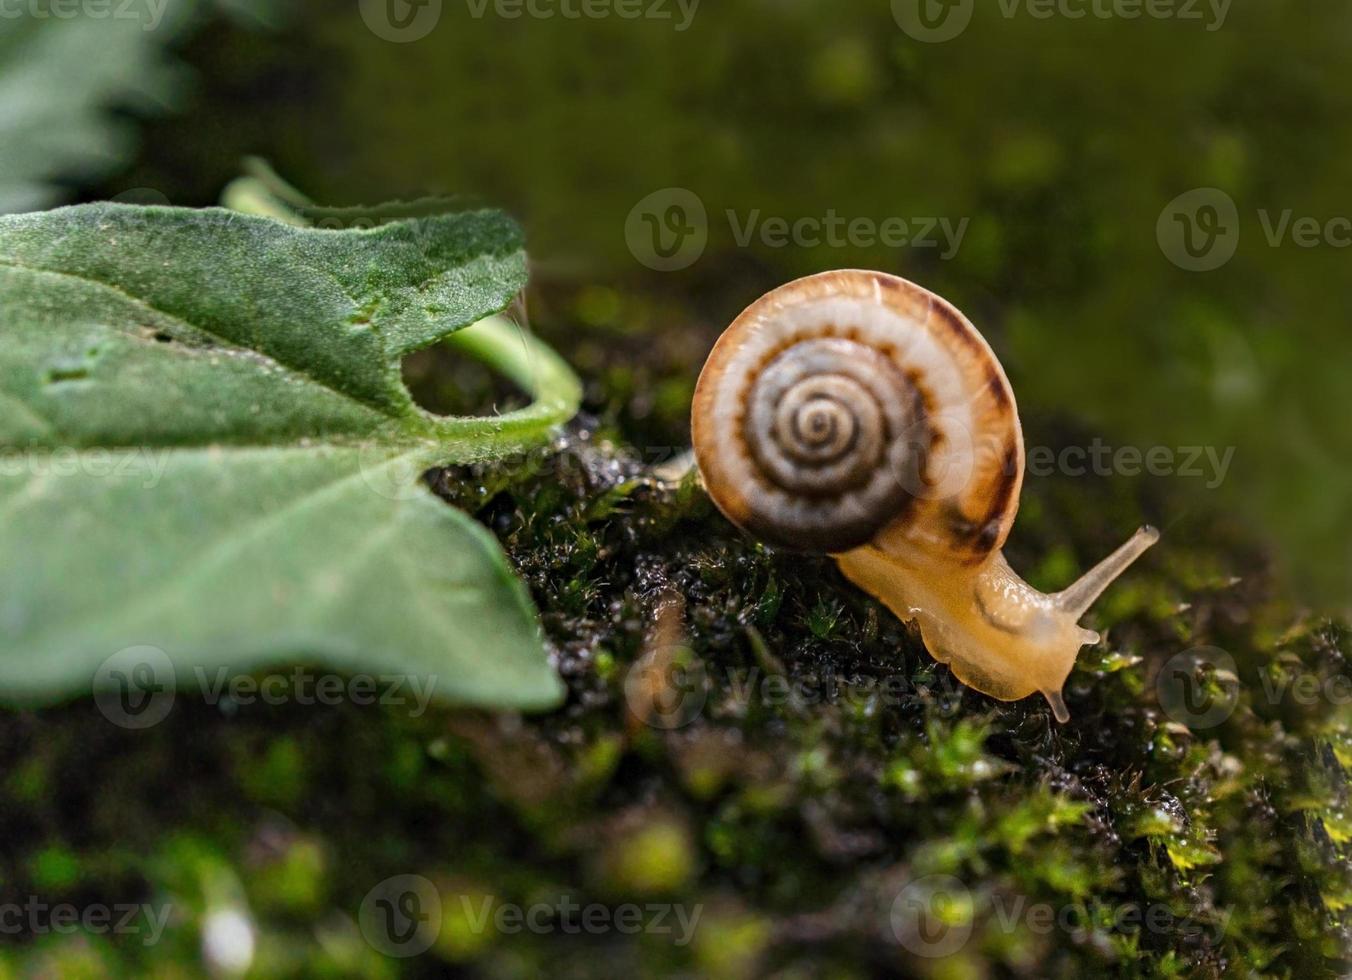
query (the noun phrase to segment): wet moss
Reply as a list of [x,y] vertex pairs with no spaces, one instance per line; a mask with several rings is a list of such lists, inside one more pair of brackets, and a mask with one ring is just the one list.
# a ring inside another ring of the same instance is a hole
[[[1066,689],[1073,720],[1058,726],[1039,699],[1001,705],[962,687],[926,654],[917,632],[845,582],[829,559],[768,550],[730,527],[691,480],[660,481],[608,395],[543,454],[429,474],[431,487],[493,529],[532,592],[569,699],[560,710],[533,718],[401,705],[211,705],[185,692],[162,724],[141,733],[113,728],[89,702],[0,717],[4,892],[61,904],[140,903],[169,911],[162,933],[28,935],[0,954],[4,969],[47,975],[188,975],[198,971],[203,940],[235,911],[255,930],[254,977],[433,975],[450,966],[489,976],[606,972],[865,976],[882,971],[921,976],[1337,976],[1349,970],[1348,764],[1348,627],[1304,615],[1271,591],[1261,554],[1240,527],[1191,515],[1187,536],[1168,536],[1174,507],[1166,486],[1058,477],[1029,481],[1010,560],[1047,588],[1062,584],[1145,517],[1166,527],[1165,542],[1089,614],[1106,643],[1085,651]],[[421,958],[391,959],[366,940],[360,909],[378,882],[403,873],[424,877],[441,897],[434,940]],[[1163,693],[1175,682],[1227,709],[1219,719],[1171,713]],[[650,904],[699,915],[687,934],[673,921],[654,924]],[[499,910],[542,908],[541,928],[515,927]],[[1234,665],[1177,659],[1198,646],[1222,650]],[[642,928],[622,931],[613,915],[629,904]],[[682,433],[657,421],[653,437],[677,445]],[[582,910],[595,905],[598,928],[583,928]]]

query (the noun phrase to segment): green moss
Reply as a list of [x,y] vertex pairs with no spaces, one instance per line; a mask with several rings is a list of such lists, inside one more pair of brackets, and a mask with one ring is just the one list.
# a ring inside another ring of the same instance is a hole
[[[885,969],[927,976],[1335,976],[1349,967],[1346,924],[1352,894],[1346,768],[1352,760],[1352,730],[1338,692],[1352,635],[1341,625],[1295,618],[1271,598],[1246,543],[1221,525],[1187,543],[1166,540],[1090,618],[1108,640],[1083,656],[1066,687],[1073,721],[1059,727],[1037,699],[1001,705],[960,686],[928,657],[915,632],[846,583],[828,560],[769,551],[733,531],[691,487],[654,484],[638,461],[594,433],[574,432],[563,454],[510,469],[461,469],[432,481],[494,528],[530,585],[572,697],[561,711],[535,719],[496,718],[435,707],[419,718],[393,707],[241,706],[229,716],[184,694],[164,723],[146,732],[113,731],[91,706],[78,704],[2,721],[11,753],[59,773],[81,765],[86,779],[45,784],[31,762],[11,769],[2,807],[13,844],[2,866],[8,890],[76,901],[164,901],[175,909],[163,939],[146,949],[133,936],[41,938],[13,962],[86,972],[194,960],[211,910],[238,907],[258,929],[254,976],[397,974],[430,958],[492,974],[579,969],[596,946],[640,974],[683,969],[739,978],[774,969],[849,976]],[[1043,573],[1061,580],[1111,544],[1117,530],[1083,513],[1131,506],[1065,481],[1033,486],[1012,554],[1061,554]],[[503,933],[477,916],[482,905],[557,905],[560,896],[607,907],[656,901],[703,911],[692,939],[602,931],[582,942],[560,928]],[[354,915],[373,885],[394,874],[420,874],[442,894],[439,935],[422,961],[386,960],[363,940]],[[657,608],[680,595],[679,649],[702,665],[701,701],[678,728],[644,726],[628,693],[632,667],[650,652]],[[1233,712],[1212,728],[1193,728],[1161,709],[1156,680],[1175,653],[1203,643],[1229,651],[1237,676],[1198,678],[1217,697],[1235,691]],[[923,956],[894,917],[910,886],[938,874],[961,883],[928,925],[971,932],[947,957]]]
[[71,850],[60,846],[52,846],[42,850],[33,857],[30,867],[30,874],[35,886],[46,891],[60,891],[69,889],[78,882],[81,870],[79,859]]
[[[1175,190],[1210,182],[1231,189],[1245,209],[1304,200],[1319,214],[1345,207],[1346,150],[1333,28],[1313,44],[1296,0],[1255,8],[1204,50],[1195,35],[1122,20],[1114,44],[1086,44],[1078,22],[979,23],[960,43],[919,47],[898,35],[885,4],[860,0],[814,14],[800,5],[722,4],[685,37],[653,25],[461,19],[415,45],[375,44],[358,16],[312,18],[349,60],[324,59],[336,103],[278,127],[282,140],[334,146],[341,168],[298,148],[286,162],[323,196],[354,199],[424,181],[479,191],[527,218],[537,265],[532,324],[588,379],[587,411],[549,455],[431,474],[429,484],[495,532],[530,588],[569,700],[549,716],[497,717],[445,707],[242,705],[229,715],[184,693],[165,722],[143,733],[116,730],[87,702],[0,718],[0,880],[6,893],[64,901],[169,903],[174,911],[162,940],[46,935],[0,951],[0,975],[199,976],[201,932],[216,909],[240,910],[257,929],[256,977],[586,975],[786,976],[1335,978],[1352,971],[1348,698],[1352,631],[1307,615],[1274,576],[1260,535],[1285,524],[1301,565],[1327,556],[1347,503],[1345,411],[1345,355],[1311,360],[1308,350],[1347,351],[1337,255],[1247,245],[1227,271],[1185,277],[1158,253],[1152,223]],[[998,704],[955,683],[910,627],[844,581],[829,559],[771,551],[731,529],[694,482],[657,483],[646,466],[689,444],[685,418],[701,359],[728,318],[761,291],[796,274],[845,264],[901,271],[951,296],[981,324],[1010,370],[1031,444],[1084,447],[1102,428],[1123,441],[1242,446],[1222,497],[1178,480],[1029,477],[1008,557],[1037,586],[1059,588],[1149,518],[1165,537],[1087,616],[1105,642],[1083,652],[1066,688],[1072,721],[1057,726],[1040,699]],[[946,264],[916,250],[736,248],[720,215],[727,208],[793,218],[831,208],[847,216],[970,215],[962,251]],[[635,200],[673,182],[695,189],[713,217],[708,251],[689,271],[640,279],[621,232]],[[478,917],[482,907],[557,905],[563,897],[582,905],[660,902],[702,912],[689,943],[655,932],[501,932]],[[441,896],[438,936],[422,959],[387,958],[362,938],[359,910],[377,882],[405,873],[426,878]],[[627,685],[652,651],[658,610],[678,595],[681,666],[702,665],[703,684],[656,693],[696,695],[676,728],[642,723]],[[431,350],[404,366],[423,404],[449,411],[492,411],[519,395]],[[1203,645],[1229,653],[1234,671],[1181,671],[1192,697],[1234,706],[1216,725],[1190,724],[1160,703],[1180,653]],[[166,186],[202,148],[164,137],[173,154],[149,184]],[[205,201],[228,169],[213,139],[198,198]],[[914,938],[967,935],[941,957]],[[389,92],[456,93],[442,101],[390,99]]]
[[693,875],[696,857],[687,830],[680,822],[668,816],[646,816],[643,825],[617,836],[603,860],[605,887],[617,896],[645,896],[678,893]]

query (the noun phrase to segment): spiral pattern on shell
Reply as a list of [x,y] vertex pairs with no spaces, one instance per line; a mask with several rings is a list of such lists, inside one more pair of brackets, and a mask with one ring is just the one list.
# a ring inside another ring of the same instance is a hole
[[775,289],[746,309],[721,337],[700,375],[691,416],[696,460],[713,499],[733,522],[774,545],[838,554],[886,534],[963,561],[977,561],[1002,544],[1014,517],[1023,467],[1023,449],[1012,394],[997,360],[971,324],[942,299],[905,280],[875,272],[845,270],[808,277]]

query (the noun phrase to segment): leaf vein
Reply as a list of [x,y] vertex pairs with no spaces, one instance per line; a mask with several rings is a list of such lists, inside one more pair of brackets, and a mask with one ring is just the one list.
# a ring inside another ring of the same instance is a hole
[[[236,343],[204,326],[157,307],[145,299],[103,280],[85,275],[35,266],[9,258],[0,258],[0,265],[22,270],[29,273],[70,279],[106,289],[136,306],[210,338],[225,348],[266,362],[285,372],[331,392],[348,401],[375,410],[392,419],[403,418],[407,415],[391,412],[389,404],[376,400],[359,397],[301,368],[258,350]],[[344,293],[351,302],[353,298]]]

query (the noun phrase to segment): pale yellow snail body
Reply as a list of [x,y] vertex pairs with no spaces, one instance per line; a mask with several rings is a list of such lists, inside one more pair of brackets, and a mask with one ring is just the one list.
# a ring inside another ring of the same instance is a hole
[[732,522],[773,545],[833,555],[845,576],[904,619],[916,619],[929,651],[964,683],[997,699],[1013,700],[1041,691],[1061,722],[1069,716],[1060,692],[1081,647],[1099,639],[1076,622],[1103,590],[1159,537],[1155,529],[1143,527],[1125,544],[1065,591],[1044,595],[1011,570],[1000,551],[1015,518],[1024,469],[1024,447],[1015,403],[1007,378],[987,343],[964,316],[939,296],[900,278],[874,271],[840,270],[800,279],[773,290],[749,306],[720,337],[699,378],[691,416],[696,462],[712,499]]

